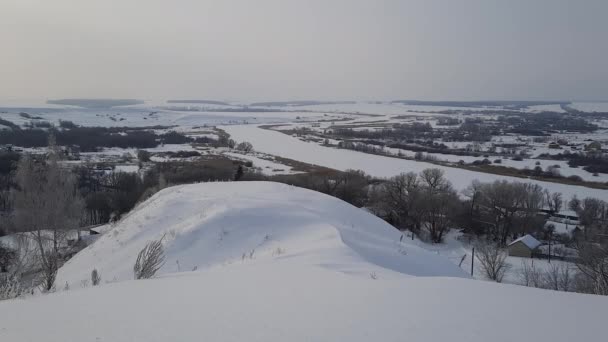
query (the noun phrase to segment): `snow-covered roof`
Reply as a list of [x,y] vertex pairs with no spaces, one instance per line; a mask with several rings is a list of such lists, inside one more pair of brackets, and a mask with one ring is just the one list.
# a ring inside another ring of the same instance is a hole
[[509,246],[513,245],[520,241],[530,249],[534,249],[540,246],[541,242],[536,239],[532,236],[528,234],[526,234],[526,235],[519,238],[510,243]]
[[561,210],[555,215],[567,216],[574,217],[578,217],[578,215],[575,211],[571,210]]
[[564,222],[555,221],[551,220],[548,220],[545,225],[545,229],[546,228],[550,225],[554,225],[554,233],[559,234],[572,234],[573,232],[578,226],[577,223],[579,222],[573,223],[572,221],[564,220]]

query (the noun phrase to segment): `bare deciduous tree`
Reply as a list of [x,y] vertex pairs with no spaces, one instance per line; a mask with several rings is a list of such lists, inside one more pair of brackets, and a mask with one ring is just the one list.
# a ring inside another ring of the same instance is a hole
[[133,269],[135,279],[148,279],[154,276],[159,269],[164,265],[165,257],[161,238],[160,240],[156,240],[149,243],[140,251]]
[[497,282],[501,282],[504,276],[510,267],[506,262],[507,253],[496,244],[480,244],[475,249],[476,253],[475,254],[481,265],[481,267],[488,279],[493,280]]
[[542,287],[542,273],[540,269],[536,267],[533,260],[530,262],[526,261],[522,261],[522,266],[519,271],[519,275],[520,281],[522,286],[537,287]]
[[408,228],[414,232],[418,232],[421,226],[422,216],[421,204],[419,200],[421,189],[421,184],[417,174],[412,172],[408,173],[403,173],[390,179],[384,184],[382,189],[385,197],[384,202],[387,212],[394,223],[403,228]]
[[608,246],[595,243],[586,242],[579,244],[578,249],[579,255],[576,266],[582,275],[581,281],[585,281],[586,283],[585,287],[592,293],[602,295],[608,295]]
[[9,271],[9,267],[14,263],[17,258],[17,252],[12,248],[11,248],[0,242],[0,273],[8,273]]
[[249,152],[253,151],[253,146],[251,143],[247,142],[242,142],[237,145],[236,144],[236,149],[245,153],[249,153]]
[[531,228],[539,224],[533,221],[538,216],[537,213],[542,208],[544,201],[544,195],[541,187],[534,184],[530,184],[514,182],[511,183],[504,180],[482,185],[482,194],[480,198],[480,205],[488,215],[487,221],[491,222],[492,226],[492,235],[498,241],[501,246],[505,246],[509,236],[515,233],[516,226],[520,228],[520,234]]
[[543,288],[550,289],[558,291],[570,291],[573,283],[573,278],[574,274],[571,272],[571,268],[566,264],[556,263],[551,263],[548,267],[543,274]]
[[58,162],[58,154],[51,143],[51,153],[46,161],[37,161],[26,155],[20,159],[15,177],[19,189],[13,192],[14,200],[14,211],[12,217],[12,222],[16,232],[25,232],[37,245],[37,258],[42,271],[43,280],[42,285],[45,290],[50,290],[53,285],[56,273],[62,261],[60,247],[64,246],[68,232],[79,227],[84,203],[77,189],[75,177],[68,171],[62,169]]
[[562,194],[558,192],[552,193],[551,193],[547,190],[545,190],[545,201],[550,211],[554,212],[555,213],[559,212],[562,208],[563,204]]
[[444,177],[444,172],[439,169],[424,169],[419,177],[422,181],[422,189],[420,203],[422,207],[422,216],[432,242],[436,243],[440,243],[443,239],[444,234],[448,231],[452,222],[452,216],[459,201],[456,191],[452,187],[451,183]]

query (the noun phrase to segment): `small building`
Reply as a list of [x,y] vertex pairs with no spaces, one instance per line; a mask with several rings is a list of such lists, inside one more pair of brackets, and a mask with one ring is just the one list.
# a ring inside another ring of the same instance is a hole
[[581,230],[578,225],[578,223],[571,223],[571,221],[550,220],[554,218],[550,218],[546,223],[544,227],[547,231],[552,227],[552,234],[565,236],[570,238],[574,238]]
[[602,149],[602,145],[600,142],[596,141],[593,141],[591,142],[585,146],[585,150],[588,151],[601,151]]
[[568,223],[571,224],[578,224],[579,222],[579,217],[577,213],[575,211],[571,210],[562,210],[560,211],[552,214],[553,217],[559,219],[561,223],[562,222]]
[[510,243],[507,247],[509,256],[523,257],[528,258],[532,258],[533,254],[537,248],[541,245],[541,242],[532,236],[528,234],[517,239]]

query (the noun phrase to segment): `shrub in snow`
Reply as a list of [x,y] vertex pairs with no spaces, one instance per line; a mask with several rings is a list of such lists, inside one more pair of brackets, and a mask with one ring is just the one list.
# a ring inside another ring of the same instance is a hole
[[542,275],[541,270],[534,265],[533,259],[532,262],[522,261],[522,266],[519,271],[519,275],[520,281],[522,286],[537,287],[542,287]]
[[0,300],[11,299],[20,296],[23,291],[23,289],[19,280],[16,276],[5,274],[0,274]]
[[573,281],[574,273],[571,269],[571,267],[566,264],[562,264],[553,263],[549,267],[543,274],[543,287],[549,289],[560,291],[569,291],[573,288],[574,279]]
[[101,277],[96,269],[92,269],[94,270],[91,273],[91,282],[93,286],[95,286],[99,285],[101,281]]
[[14,263],[17,257],[17,254],[15,250],[0,243],[0,273],[8,272],[9,267]]
[[149,243],[140,251],[133,269],[135,279],[148,279],[154,276],[159,269],[164,265],[165,257],[162,245],[162,237],[160,240],[156,240]]
[[247,153],[253,151],[253,147],[251,143],[247,142],[240,142],[236,147],[237,150]]
[[507,253],[496,244],[481,244],[475,247],[475,254],[481,265],[481,267],[488,279],[493,280],[497,282],[501,282],[505,274],[508,270],[509,266],[506,262]]

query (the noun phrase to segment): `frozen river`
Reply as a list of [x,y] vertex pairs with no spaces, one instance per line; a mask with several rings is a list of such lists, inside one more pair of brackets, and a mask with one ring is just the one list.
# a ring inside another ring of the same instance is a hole
[[[482,182],[491,182],[497,179],[505,179],[510,181],[527,181],[519,178],[495,175],[436,165],[428,163],[374,155],[354,151],[331,148],[322,146],[315,143],[305,142],[279,132],[260,128],[256,125],[234,125],[220,127],[230,134],[235,141],[248,141],[252,143],[256,151],[262,152],[311,164],[342,170],[352,169],[361,170],[370,175],[377,177],[390,177],[405,172],[419,172],[427,168],[438,168],[444,170],[446,176],[452,183],[456,189],[461,190],[467,187],[472,181],[476,179]],[[595,197],[608,201],[608,191],[584,187],[532,180],[526,180],[529,182],[537,184],[553,192],[561,192],[567,200],[575,194],[579,197]]]

